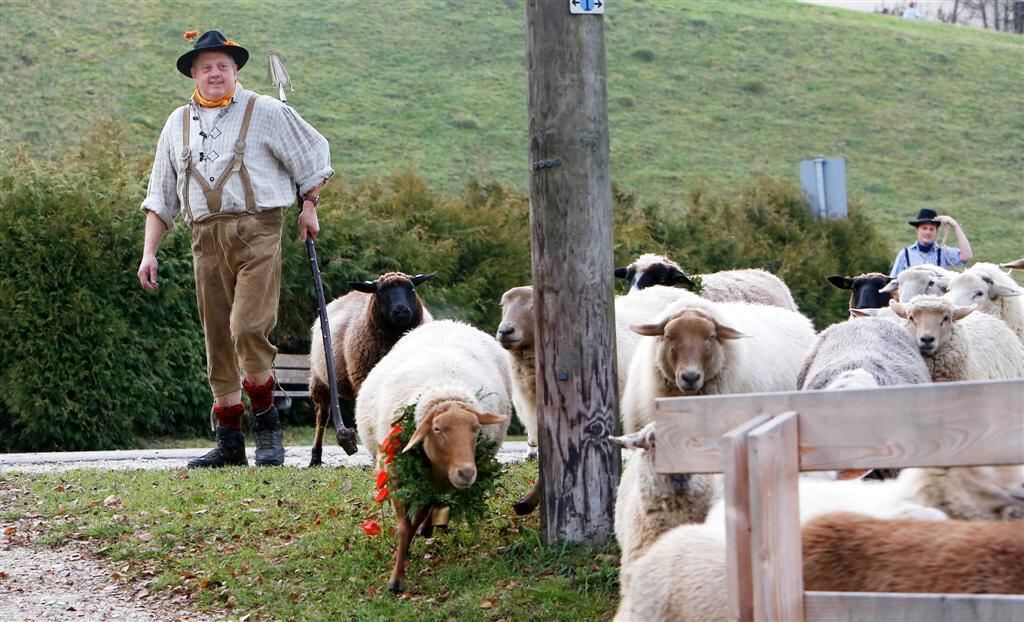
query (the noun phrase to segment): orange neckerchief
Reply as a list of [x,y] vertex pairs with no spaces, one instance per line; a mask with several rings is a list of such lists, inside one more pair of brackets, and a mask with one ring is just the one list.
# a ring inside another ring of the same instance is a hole
[[232,102],[234,91],[237,87],[237,80],[231,91],[225,98],[217,100],[209,100],[205,98],[199,93],[198,88],[195,89],[193,96],[195,102],[204,107],[210,108],[226,106]]

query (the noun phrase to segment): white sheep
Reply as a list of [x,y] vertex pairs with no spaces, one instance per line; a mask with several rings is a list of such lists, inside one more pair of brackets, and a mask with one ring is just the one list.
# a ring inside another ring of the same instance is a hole
[[641,431],[626,435],[609,437],[609,441],[636,452],[626,463],[618,488],[615,507],[614,528],[621,552],[621,563],[623,567],[638,557],[664,533],[678,525],[703,522],[720,486],[720,476],[681,474],[658,474],[654,468],[656,451],[655,440],[655,423],[649,423]]
[[[459,489],[471,486],[476,481],[475,448],[478,435],[493,439],[499,447],[504,440],[511,412],[509,372],[503,351],[490,336],[466,324],[449,320],[441,320],[425,324],[406,334],[373,369],[366,378],[356,402],[356,418],[360,435],[373,457],[379,459],[379,446],[386,439],[404,407],[415,405],[415,431],[404,451],[421,442],[431,465],[435,485]],[[396,592],[404,590],[405,563],[414,531],[429,518],[430,508],[421,509],[412,520],[398,501],[392,497],[398,519],[398,548],[389,588]]]
[[1024,591],[1024,521],[994,522],[883,520],[853,513],[836,513],[822,516],[806,524],[802,530],[803,570],[804,589],[809,591],[1018,594]]
[[967,270],[954,276],[949,283],[948,292],[943,296],[957,306],[977,305],[977,311],[983,312],[1003,320],[1023,343],[1024,341],[1024,290],[1009,275],[994,264],[979,262]]
[[662,315],[657,323],[633,326],[634,331],[649,338],[641,340],[634,353],[622,399],[623,428],[626,433],[637,431],[652,420],[656,398],[690,395],[712,395],[795,390],[802,363],[816,336],[810,320],[796,312],[772,306],[737,302],[724,304],[690,297],[673,304]]
[[[340,408],[351,408],[364,380],[375,365],[407,331],[433,319],[414,289],[433,277],[433,273],[410,276],[400,272],[384,273],[374,281],[358,281],[348,283],[355,290],[332,301],[326,308],[331,338],[331,344]],[[309,384],[310,398],[316,409],[316,429],[310,466],[321,465],[323,436],[331,411],[331,397],[319,317],[311,327],[310,372]]]
[[1004,321],[983,313],[972,313],[974,306],[956,306],[949,300],[935,296],[921,295],[904,304],[893,302],[889,305],[897,315],[905,320],[906,328],[917,341],[934,382],[1011,379],[1024,377],[1024,346]]
[[957,273],[935,265],[926,264],[909,267],[899,274],[896,279],[890,282],[878,291],[885,293],[897,292],[899,302],[907,302],[917,295],[925,294],[932,295],[943,295],[947,290],[951,280]]
[[[930,373],[915,341],[904,328],[890,321],[876,318],[858,318],[835,324],[820,333],[814,345],[805,359],[797,381],[800,390],[817,390],[825,388],[836,380],[843,373],[858,369],[870,376],[877,386],[891,386],[931,382]],[[850,384],[848,377],[844,387]]]
[[[509,289],[501,298],[502,318],[495,337],[506,351],[512,374],[512,396],[516,414],[526,429],[528,446],[536,447],[538,429],[536,399],[536,380],[534,338],[533,289],[529,285]],[[616,356],[619,396],[623,395],[628,371],[635,348],[641,337],[628,328],[632,324],[653,321],[668,305],[680,300],[697,298],[693,293],[677,288],[654,286],[629,296],[618,296],[615,300]],[[514,510],[520,514],[527,514],[533,511],[539,501],[539,480],[530,492],[514,504]]]
[[[789,288],[779,277],[760,269],[737,269],[697,275],[702,283],[701,296],[709,300],[725,302],[747,302],[777,306],[794,311],[798,310]],[[696,285],[682,270],[678,264],[665,256],[648,253],[640,256],[629,266],[615,269],[615,276],[627,280],[630,294],[657,285],[695,289]]]

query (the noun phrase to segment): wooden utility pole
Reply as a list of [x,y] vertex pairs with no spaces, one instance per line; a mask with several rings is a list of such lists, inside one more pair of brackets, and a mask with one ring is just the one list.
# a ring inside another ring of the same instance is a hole
[[574,542],[602,545],[612,538],[614,500],[621,472],[620,451],[605,439],[617,431],[617,393],[613,307],[613,241],[603,17],[599,15],[570,15],[569,0],[526,0],[530,166],[530,190],[540,468],[543,491],[542,536],[545,543]]

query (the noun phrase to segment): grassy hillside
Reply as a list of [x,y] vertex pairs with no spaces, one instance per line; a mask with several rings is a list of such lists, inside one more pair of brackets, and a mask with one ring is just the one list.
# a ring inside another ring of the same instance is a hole
[[[643,201],[682,206],[686,191],[702,180],[717,188],[737,187],[756,174],[796,177],[799,160],[821,154],[847,157],[849,185],[895,249],[914,238],[905,220],[926,205],[953,215],[965,226],[979,259],[1006,261],[1024,252],[1024,37],[777,2],[705,2],[617,0],[605,16],[613,179]],[[282,51],[297,88],[289,101],[331,140],[336,168],[351,180],[413,165],[437,188],[451,192],[472,176],[527,188],[526,97],[524,11],[522,0],[477,2],[451,0],[357,1],[86,2],[6,0],[0,6],[0,139],[4,144],[29,141],[39,155],[57,151],[99,117],[111,117],[130,126],[128,150],[151,151],[168,112],[188,96],[191,83],[173,70],[174,59],[187,49],[180,36],[185,29],[217,27],[250,49],[254,58],[239,76],[245,86],[271,94],[263,57],[270,48]]]

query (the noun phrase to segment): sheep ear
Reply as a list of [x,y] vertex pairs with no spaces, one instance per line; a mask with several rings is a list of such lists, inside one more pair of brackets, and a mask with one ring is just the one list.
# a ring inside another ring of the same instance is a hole
[[356,291],[369,294],[374,294],[377,290],[377,283],[372,281],[355,281],[349,282],[349,286]]
[[646,324],[642,325],[638,324],[634,324],[630,325],[630,329],[637,334],[645,336],[652,336],[656,337],[664,334],[665,322],[657,324]]
[[828,282],[829,282],[836,287],[842,289],[852,289],[853,282],[849,277],[838,275],[832,275],[827,277]]
[[995,284],[990,288],[990,292],[995,296],[1006,297],[1019,296],[1024,294],[1022,290],[999,284]]
[[750,336],[732,328],[715,322],[718,339],[739,339],[748,337]]
[[505,421],[509,418],[505,415],[501,415],[492,413],[477,413],[477,417],[480,424],[484,425],[500,423]]
[[620,268],[615,268],[614,273],[615,278],[627,279],[627,267],[618,267]]
[[623,448],[632,449],[641,449],[648,450],[653,448],[655,437],[655,425],[653,422],[648,424],[641,431],[619,436],[607,436],[609,441]]
[[908,309],[905,305],[894,300],[890,300],[889,306],[894,312],[898,316],[904,319],[906,319],[908,315]]
[[961,307],[955,307],[952,315],[953,321],[958,321],[962,319],[974,311],[978,306],[973,304],[972,305]]
[[431,429],[433,424],[434,414],[427,414],[417,427],[414,433],[403,450],[402,451],[403,453],[407,452],[422,441]]
[[878,315],[879,309],[872,308],[858,309],[854,308],[850,308],[849,311],[852,316],[859,317],[877,317]]
[[682,272],[673,268],[672,269],[669,276],[670,282],[673,286],[681,286],[688,290],[693,290],[696,286],[694,282]]
[[435,277],[437,273],[433,272],[428,274],[419,274],[411,278],[411,280],[414,286],[418,286],[424,282]]
[[890,280],[887,284],[878,290],[881,293],[891,293],[897,291],[900,283],[896,280]]

